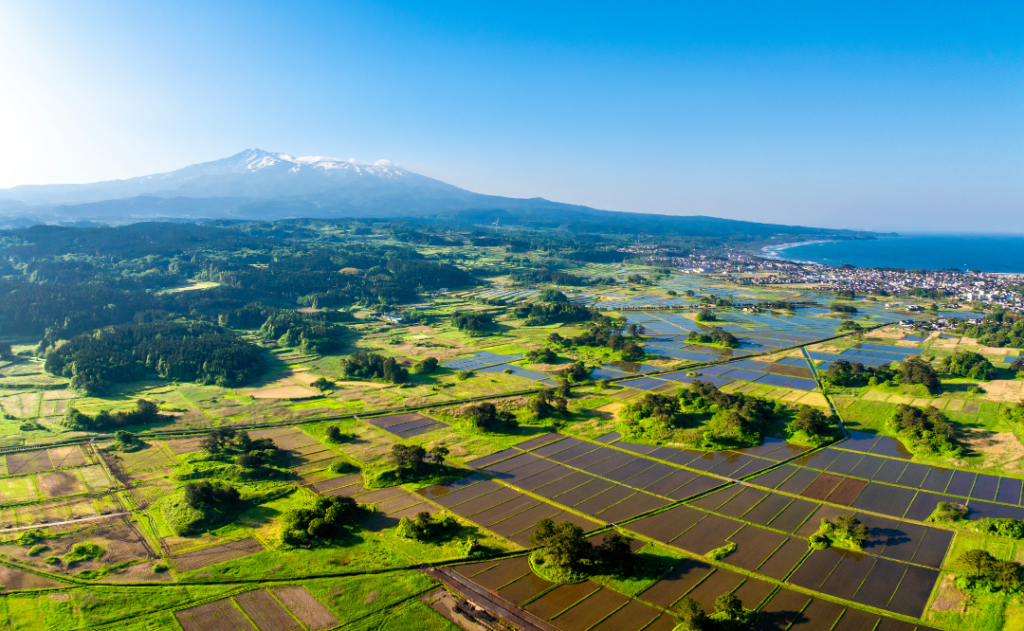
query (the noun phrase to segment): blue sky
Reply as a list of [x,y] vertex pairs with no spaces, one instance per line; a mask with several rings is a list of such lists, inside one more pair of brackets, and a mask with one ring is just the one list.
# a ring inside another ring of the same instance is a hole
[[1024,17],[1021,3],[479,3],[49,2],[0,2],[0,187],[34,183],[85,182],[162,172],[255,147],[298,155],[322,155],[371,161],[385,157],[415,171],[482,193],[550,199],[614,210],[707,215],[770,222],[885,230],[1024,231]]

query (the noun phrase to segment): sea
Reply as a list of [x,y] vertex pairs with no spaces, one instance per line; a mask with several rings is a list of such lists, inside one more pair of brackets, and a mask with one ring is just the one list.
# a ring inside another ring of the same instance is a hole
[[765,256],[770,258],[835,266],[849,264],[860,268],[873,267],[915,270],[957,269],[999,273],[1024,273],[1024,235],[934,234],[908,234],[895,237],[883,237],[876,240],[854,241],[818,241],[770,246],[763,249]]

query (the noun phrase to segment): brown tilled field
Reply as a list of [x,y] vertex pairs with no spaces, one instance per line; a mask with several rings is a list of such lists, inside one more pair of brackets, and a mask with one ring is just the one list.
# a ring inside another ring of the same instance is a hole
[[38,488],[46,498],[52,498],[81,493],[85,492],[85,487],[74,472],[64,471],[56,471],[48,473],[42,474],[37,477],[36,483]]
[[80,468],[78,472],[84,480],[88,488],[92,491],[99,491],[109,489],[113,484],[105,470],[100,464]]
[[278,436],[272,439],[278,448],[289,450],[313,445],[319,443],[316,439],[298,430],[293,430],[291,433]]
[[6,458],[8,473],[10,475],[21,475],[25,474],[51,470],[53,467],[49,456],[46,450],[37,450],[39,451],[16,452],[7,454]]
[[0,565],[0,584],[5,591],[32,589],[42,589],[60,587],[66,584],[45,577]]
[[187,437],[185,438],[179,438],[167,439],[163,441],[170,450],[177,455],[181,455],[200,451],[200,444],[204,437]]
[[264,551],[262,544],[254,538],[247,538],[188,553],[172,558],[171,562],[176,571],[185,572],[194,570]]
[[339,625],[339,620],[305,588],[294,586],[273,588],[274,595],[311,631],[319,631]]
[[236,602],[261,631],[303,631],[303,628],[273,596],[265,590],[257,590],[241,594],[235,597]]
[[[103,566],[138,560],[152,559],[153,555],[133,526],[127,523],[122,522],[105,526],[91,527],[78,531],[72,532],[47,540],[46,544],[50,549],[46,555],[62,556],[68,553],[75,543],[92,542],[103,548],[104,553],[98,561],[90,561],[78,563],[70,567],[64,565],[53,567],[47,571],[63,574],[76,574],[82,570],[97,569]],[[5,545],[0,548],[6,554],[24,562],[39,561],[28,556],[28,548],[16,545]]]
[[175,616],[178,622],[185,631],[254,631],[252,626],[246,619],[242,612],[233,606],[231,599],[224,599],[175,612]]

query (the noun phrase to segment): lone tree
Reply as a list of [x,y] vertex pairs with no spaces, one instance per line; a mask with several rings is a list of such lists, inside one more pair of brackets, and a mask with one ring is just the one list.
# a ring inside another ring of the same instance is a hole
[[707,617],[703,608],[697,601],[690,597],[686,597],[675,606],[680,617],[681,623],[677,629],[684,631],[702,631],[707,623]]
[[311,385],[315,388],[322,392],[330,390],[333,390],[335,386],[334,382],[323,377],[319,377],[318,379],[314,381]]

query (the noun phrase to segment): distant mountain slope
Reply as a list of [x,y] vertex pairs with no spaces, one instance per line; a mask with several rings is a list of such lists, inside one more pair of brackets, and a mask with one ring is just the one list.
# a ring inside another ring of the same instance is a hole
[[682,232],[711,235],[734,234],[765,236],[776,234],[829,235],[858,235],[867,233],[742,222],[698,216],[673,216],[607,211],[535,198],[521,199],[478,194],[405,170],[385,160],[370,164],[324,157],[296,157],[252,148],[228,158],[194,165],[168,173],[88,184],[18,186],[0,191],[0,225],[22,225],[25,219],[47,222],[98,221],[116,223],[158,219],[194,220],[212,218],[271,220],[290,218],[391,217],[423,217],[436,221],[465,224],[491,224],[496,220],[505,225],[597,232]]

